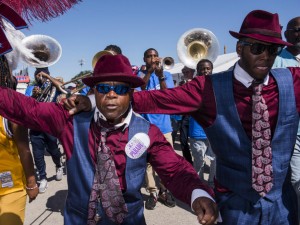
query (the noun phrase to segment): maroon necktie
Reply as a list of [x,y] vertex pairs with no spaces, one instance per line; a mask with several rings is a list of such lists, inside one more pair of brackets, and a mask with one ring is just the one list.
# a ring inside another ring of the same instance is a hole
[[270,128],[268,108],[263,97],[261,93],[263,85],[262,83],[253,82],[252,87],[253,87],[252,106],[252,187],[263,197],[270,191],[273,185],[273,180],[272,176],[273,172],[272,165],[271,134],[271,130]]
[[128,210],[124,200],[115,166],[114,159],[113,155],[108,146],[106,146],[106,139],[107,131],[102,129],[101,132],[101,137],[99,147],[97,153],[97,159],[96,172],[94,177],[94,181],[90,197],[88,215],[88,225],[92,225],[96,224],[101,219],[99,214],[97,212],[98,203],[100,199],[105,213],[109,219],[117,224],[121,224],[127,215]]

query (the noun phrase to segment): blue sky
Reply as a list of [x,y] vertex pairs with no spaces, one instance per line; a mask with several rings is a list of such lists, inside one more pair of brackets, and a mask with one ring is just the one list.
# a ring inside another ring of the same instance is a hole
[[[207,29],[213,32],[216,36],[220,45],[220,54],[222,54],[225,45],[228,53],[235,52],[235,47],[236,39],[229,34],[228,30],[239,31],[242,22],[247,13],[256,9],[260,9],[279,14],[280,21],[284,28],[289,20],[294,17],[300,16],[299,7],[299,0],[253,0],[249,1],[235,0],[209,0],[205,1],[197,0],[172,0],[167,1],[159,0],[146,1],[140,0],[112,0],[108,1],[98,0],[82,0],[84,1],[75,6],[63,15],[46,22],[33,21],[29,28],[21,30],[28,36],[34,34],[41,34],[48,35],[54,38],[61,44],[63,53],[61,59],[54,65],[49,68],[52,76],[63,76],[65,81],[69,80],[82,70],[92,70],[91,62],[94,54],[110,44],[115,44],[121,47],[124,54],[130,59],[131,63],[140,66],[143,62],[143,54],[146,49],[152,47],[158,50],[160,57],[171,56],[179,63],[176,48],[178,40],[183,33],[190,29],[199,27]],[[82,67],[78,64],[80,59],[84,59],[85,63]],[[31,78],[34,69],[30,68]]]

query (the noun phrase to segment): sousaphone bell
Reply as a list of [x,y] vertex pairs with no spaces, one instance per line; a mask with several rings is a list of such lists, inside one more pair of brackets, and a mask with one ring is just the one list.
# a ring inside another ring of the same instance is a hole
[[219,53],[219,43],[215,35],[210,31],[206,29],[202,28],[195,28],[185,32],[179,39],[177,45],[177,52],[179,60],[186,66],[190,68],[195,69],[198,62],[202,59],[208,59],[212,62],[215,61]]
[[22,46],[23,44],[22,52],[23,60],[29,65],[37,68],[41,68],[48,67],[56,63],[60,58],[62,54],[62,50],[61,46],[58,41],[51,37],[46,35],[33,35],[25,37],[22,41]]

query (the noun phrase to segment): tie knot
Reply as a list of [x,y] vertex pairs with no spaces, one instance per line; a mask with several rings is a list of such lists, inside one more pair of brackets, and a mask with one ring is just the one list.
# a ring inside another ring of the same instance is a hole
[[260,94],[263,86],[263,81],[257,80],[253,80],[251,85],[254,93],[256,94]]
[[264,80],[260,80],[254,79],[252,82],[252,86],[264,85],[263,84]]

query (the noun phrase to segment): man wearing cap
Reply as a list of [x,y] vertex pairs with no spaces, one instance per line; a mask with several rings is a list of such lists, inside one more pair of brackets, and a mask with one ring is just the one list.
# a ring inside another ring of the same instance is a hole
[[290,181],[290,161],[295,143],[300,111],[300,68],[276,69],[271,69],[275,59],[283,47],[291,44],[282,40],[278,15],[260,10],[251,11],[245,18],[239,33],[230,31],[231,35],[237,39],[236,50],[240,58],[232,70],[209,76],[199,76],[181,87],[160,91],[134,92],[134,109],[140,113],[151,113],[176,114],[189,113],[205,130],[217,159],[217,167],[215,184],[217,201],[224,224],[228,225],[241,224],[279,225],[285,224],[298,225],[296,197]]
[[36,130],[41,130],[59,138],[64,148],[67,159],[68,187],[68,195],[66,201],[64,215],[64,224],[68,225],[97,224],[127,224],[145,224],[143,212],[144,205],[140,190],[144,179],[147,162],[151,163],[168,189],[179,199],[192,206],[201,224],[213,224],[218,213],[216,205],[210,197],[213,193],[211,189],[200,181],[192,166],[184,160],[181,156],[177,155],[156,126],[150,124],[133,111],[130,104],[133,89],[144,84],[142,79],[132,74],[131,64],[124,55],[105,55],[98,60],[92,77],[82,79],[84,84],[94,88],[95,98],[97,107],[94,111],[81,113],[72,117],[60,104],[38,102],[6,88],[0,88],[0,114],[15,122]]

